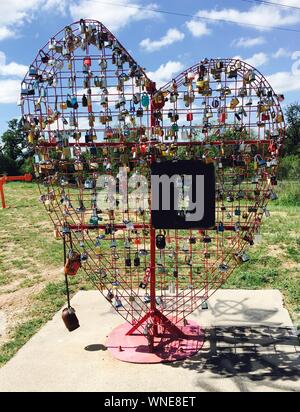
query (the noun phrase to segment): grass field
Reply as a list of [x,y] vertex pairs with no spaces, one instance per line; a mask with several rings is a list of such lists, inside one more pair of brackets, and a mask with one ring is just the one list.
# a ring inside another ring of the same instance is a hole
[[[16,352],[66,301],[62,269],[62,246],[60,241],[54,239],[52,225],[45,212],[43,207],[38,201],[39,193],[36,184],[15,182],[4,185],[8,209],[0,210],[0,313],[6,318],[7,330],[0,337],[0,366],[9,360]],[[293,319],[299,323],[300,313],[300,182],[285,182],[278,185],[279,200],[270,203],[271,218],[265,219],[261,229],[262,241],[250,249],[250,262],[243,265],[231,276],[224,287],[231,288],[277,288],[283,293],[285,304]],[[71,279],[71,292],[91,287],[84,278],[82,274]]]

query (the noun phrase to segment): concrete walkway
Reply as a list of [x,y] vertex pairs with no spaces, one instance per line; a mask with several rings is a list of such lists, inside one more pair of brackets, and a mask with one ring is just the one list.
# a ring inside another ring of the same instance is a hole
[[202,350],[195,356],[188,360],[171,364],[139,365],[121,362],[113,358],[104,345],[108,333],[123,321],[97,291],[81,291],[72,299],[72,304],[76,309],[81,327],[70,334],[65,328],[59,312],[18,352],[16,356],[0,370],[0,391],[123,391],[127,392],[166,391],[300,391],[299,348],[288,312],[283,308],[281,294],[276,290],[219,290],[210,298],[208,310],[199,310],[190,317],[206,327],[206,341]]

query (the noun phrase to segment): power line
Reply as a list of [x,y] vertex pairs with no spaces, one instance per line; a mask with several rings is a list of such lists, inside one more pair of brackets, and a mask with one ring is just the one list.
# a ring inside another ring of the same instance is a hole
[[300,10],[300,7],[294,6],[278,3],[273,2],[264,0],[241,0],[243,1],[251,3],[255,3],[268,5],[270,6],[286,8]]
[[294,29],[285,27],[281,27],[260,25],[252,23],[242,23],[232,20],[212,18],[208,17],[204,17],[196,15],[191,14],[174,12],[145,7],[126,4],[112,2],[108,2],[95,0],[88,0],[98,4],[115,5],[121,7],[136,9],[144,11],[150,11],[156,13],[171,15],[182,17],[189,18],[207,21],[214,21],[240,25],[242,26],[255,27],[260,28],[277,30],[293,32],[300,33],[300,29]]

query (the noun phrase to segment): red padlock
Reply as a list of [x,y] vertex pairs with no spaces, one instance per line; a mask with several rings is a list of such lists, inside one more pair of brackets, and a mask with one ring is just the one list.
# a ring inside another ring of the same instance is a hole
[[145,144],[141,144],[143,145],[140,145],[140,153],[142,154],[146,154],[147,150],[147,146]]
[[188,112],[187,115],[187,121],[192,121],[193,119],[193,113],[192,112]]
[[88,56],[85,57],[83,62],[85,66],[89,66],[90,68],[91,64],[91,58]]
[[276,143],[272,142],[271,142],[268,147],[269,152],[272,154],[276,154],[277,150],[277,146]]
[[221,123],[225,123],[226,119],[226,114],[225,112],[221,112],[219,115],[219,122]]
[[270,115],[267,113],[262,113],[261,121],[262,119],[262,121],[266,121],[270,120]]

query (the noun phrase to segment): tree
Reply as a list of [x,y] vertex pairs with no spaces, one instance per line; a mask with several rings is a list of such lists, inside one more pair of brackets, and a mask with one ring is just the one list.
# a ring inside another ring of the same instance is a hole
[[3,134],[1,138],[3,143],[3,147],[2,150],[3,154],[12,160],[15,161],[22,156],[22,148],[24,148],[26,144],[22,130],[17,119],[13,119],[8,122],[8,128]]
[[285,111],[285,115],[287,127],[286,132],[287,130],[287,135],[284,143],[285,155],[296,154],[300,155],[300,104],[297,102],[288,105]]
[[22,129],[17,119],[13,119],[8,122],[8,128],[1,137],[2,142],[2,146],[0,148],[0,174],[6,173],[10,175],[16,175],[21,173],[20,169],[24,162],[24,158],[22,150],[26,145],[26,140],[23,133]]

